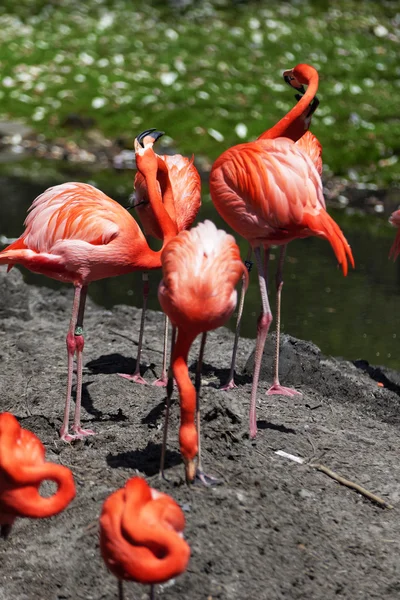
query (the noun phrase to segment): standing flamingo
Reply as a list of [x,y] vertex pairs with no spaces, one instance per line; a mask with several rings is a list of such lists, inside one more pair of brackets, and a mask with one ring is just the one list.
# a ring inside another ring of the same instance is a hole
[[[91,185],[73,182],[49,188],[34,201],[25,223],[26,229],[19,239],[0,253],[0,264],[8,264],[10,269],[14,264],[20,264],[33,271],[61,281],[73,283],[75,290],[71,320],[66,340],[68,356],[67,392],[63,422],[60,432],[61,439],[68,441],[94,434],[92,430],[82,428],[80,421],[82,382],[83,320],[88,284],[93,281],[134,271],[161,268],[161,250],[157,252],[150,249],[138,224],[122,206]],[[170,218],[164,207],[156,182],[158,163],[150,144],[137,150],[137,166],[145,176],[154,212],[159,222],[164,238],[164,244],[177,234],[176,225]],[[75,413],[71,435],[68,428],[73,369],[73,359],[75,351],[77,356],[77,377]]]
[[[43,518],[49,517],[62,512],[75,496],[75,485],[71,471],[66,467],[45,461],[45,448],[39,439],[31,432],[21,427],[13,415],[7,412],[0,414],[0,535],[7,538],[16,517]],[[57,483],[57,491],[49,497],[42,497],[39,492],[39,487],[46,479]]]
[[395,261],[400,253],[400,209],[392,213],[389,219],[390,224],[398,228],[395,239],[392,246],[390,250],[389,257]]
[[237,294],[235,288],[243,273],[248,274],[240,257],[240,251],[233,237],[220,230],[209,220],[188,231],[183,231],[164,248],[162,255],[163,278],[160,284],[158,293],[160,304],[178,332],[172,355],[172,370],[177,383],[180,397],[181,419],[179,436],[180,448],[185,464],[186,480],[191,483],[197,474],[205,483],[205,476],[201,471],[201,464],[196,468],[194,460],[198,452],[199,438],[195,423],[196,401],[196,390],[189,377],[187,362],[190,347],[198,335],[221,326],[229,319],[236,306]]
[[[159,186],[165,208],[171,218],[176,224],[178,231],[188,229],[195,219],[201,205],[201,181],[200,176],[193,162],[193,158],[189,159],[179,154],[173,155],[156,155],[158,160],[157,185]],[[149,196],[146,180],[139,170],[136,175],[134,185],[136,192],[135,200],[133,205],[136,209],[146,236],[152,236],[158,239],[163,239],[163,233],[153,211]],[[148,274],[143,272],[143,306],[135,371],[132,375],[128,374],[119,374],[127,379],[143,384],[147,383],[140,374],[140,363],[145,315],[149,290]],[[162,375],[153,385],[165,386],[167,382],[166,367],[168,318],[165,317],[164,345]],[[153,129],[148,129],[137,138],[140,143],[151,145],[164,134]]]
[[144,584],[151,584],[151,598],[154,598],[154,584],[164,582],[179,575],[185,571],[190,557],[190,547],[183,538],[185,519],[183,512],[179,506],[171,497],[152,488],[141,477],[133,477],[119,490],[110,495],[104,502],[100,519],[100,546],[102,557],[108,568],[119,579],[120,600],[123,598],[122,585],[123,580],[135,581]]
[[[326,211],[323,198],[321,178],[311,159],[289,138],[276,138],[256,141],[235,146],[224,152],[214,163],[210,177],[210,191],[213,202],[218,212],[232,228],[249,241],[255,252],[262,303],[262,311],[258,321],[256,348],[250,412],[250,435],[253,439],[257,433],[256,416],[256,397],[261,361],[266,338],[272,318],[266,286],[266,268],[271,245],[284,245],[293,239],[308,237],[313,235],[327,239],[331,244],[344,275],[347,275],[348,261],[354,266],[351,250],[339,227]],[[260,248],[265,248],[266,261],[263,266]]]
[[[318,87],[318,73],[314,67],[306,64],[300,64],[292,69],[286,70],[283,74],[285,81],[299,92],[296,96],[298,102],[277,124],[260,135],[258,139],[275,139],[279,137],[286,137],[294,141],[310,156],[321,176],[322,170],[322,147],[316,137],[308,131],[312,115],[320,103],[316,95]],[[274,364],[274,381],[267,394],[295,395],[300,394],[296,390],[281,386],[279,380],[279,355],[280,333],[281,293],[283,285],[282,272],[286,249],[286,244],[281,247],[275,279],[276,283],[276,308],[277,316]],[[227,390],[236,387],[234,380],[234,372],[244,298],[244,288],[242,287],[235,334],[235,338],[230,370],[227,382],[220,389]],[[250,269],[252,264],[250,260],[252,253],[251,244],[245,263]],[[306,92],[304,84],[308,86]]]

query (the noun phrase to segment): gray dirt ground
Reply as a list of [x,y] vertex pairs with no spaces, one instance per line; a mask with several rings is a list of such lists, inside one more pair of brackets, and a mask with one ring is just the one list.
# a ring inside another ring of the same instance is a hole
[[[177,441],[178,403],[173,405],[169,441],[167,482],[157,479],[165,390],[152,386],[137,386],[117,376],[118,371],[133,371],[140,311],[120,305],[111,312],[99,308],[89,301],[85,322],[86,331],[83,421],[96,430],[96,436],[70,446],[59,441],[57,432],[61,424],[66,380],[65,338],[73,291],[66,286],[62,293],[26,286],[16,268],[8,275],[0,269],[0,410],[13,412],[24,426],[39,436],[46,445],[48,459],[71,467],[75,477],[78,495],[65,512],[48,520],[18,519],[10,538],[0,543],[0,600],[116,599],[118,586],[100,558],[97,522],[104,498],[138,472],[157,488],[170,494],[185,507],[187,522],[185,535],[193,551],[187,572],[170,585],[157,587],[156,598],[183,600],[238,599],[276,600],[281,599],[394,599],[400,597],[400,520],[397,513],[400,499],[399,420],[400,374],[322,356],[314,345],[287,337],[282,344],[282,384],[296,385],[304,394],[295,398],[264,395],[270,380],[272,342],[267,345],[258,405],[259,432],[255,441],[248,439],[250,380],[244,368],[250,369],[254,341],[241,341],[238,361],[239,389],[221,393],[217,387],[227,376],[233,336],[226,328],[210,334],[205,359],[202,400],[204,458],[207,469],[225,481],[217,488],[186,487]],[[383,509],[307,465],[298,464],[273,453],[278,449],[324,464],[394,504],[394,510]],[[162,345],[162,314],[149,314],[143,362],[155,364],[145,374],[150,383],[159,373]],[[148,590],[132,583],[125,586],[127,600],[147,598]],[[191,355],[191,370],[195,362],[195,347]]]

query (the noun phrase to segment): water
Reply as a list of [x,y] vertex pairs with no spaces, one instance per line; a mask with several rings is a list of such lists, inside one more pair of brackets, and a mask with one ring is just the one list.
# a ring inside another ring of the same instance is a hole
[[[291,242],[288,248],[284,271],[284,284],[282,298],[282,330],[294,336],[313,341],[325,354],[343,357],[352,360],[363,358],[374,364],[381,364],[400,369],[400,358],[398,350],[397,314],[400,294],[400,259],[395,263],[388,260],[388,253],[396,231],[387,224],[387,219],[377,216],[355,214],[351,216],[342,211],[329,211],[343,230],[351,245],[357,267],[345,278],[338,267],[332,249],[327,241],[313,238]],[[0,178],[0,234],[15,238],[22,232],[25,214],[33,199],[51,183],[34,184],[15,178]],[[108,308],[118,304],[141,306],[141,273],[132,274],[91,283],[89,293],[96,303]],[[255,264],[245,304],[242,332],[244,336],[254,338],[256,334],[256,320],[260,310],[260,299]],[[228,226],[220,219],[204,189],[203,206],[197,220],[212,219],[219,227],[229,230]],[[159,310],[157,288],[161,272],[151,272],[150,277],[151,290],[148,307]],[[58,288],[62,284],[24,270],[25,280],[30,283]],[[277,249],[272,249],[271,272],[275,271],[278,253]],[[270,283],[270,302],[274,313],[274,279]],[[247,242],[239,240],[243,259],[247,252]],[[125,204],[127,199],[114,194],[114,198]],[[228,325],[234,330],[234,318]],[[66,328],[69,316],[66,315]]]

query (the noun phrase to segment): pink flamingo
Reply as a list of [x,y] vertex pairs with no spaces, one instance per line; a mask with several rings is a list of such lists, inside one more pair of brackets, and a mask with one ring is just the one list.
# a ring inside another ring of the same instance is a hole
[[[156,155],[158,162],[157,181],[166,211],[176,224],[178,232],[190,228],[201,206],[201,182],[199,174],[192,160],[179,154],[171,155]],[[134,185],[136,192],[134,206],[140,219],[146,236],[152,236],[158,239],[163,239],[163,232],[153,210],[145,177],[139,170],[136,175]],[[143,306],[135,372],[131,374],[119,374],[123,377],[134,382],[143,384],[147,383],[140,373],[140,364],[146,308],[149,291],[148,273],[143,273]],[[167,382],[166,363],[167,353],[168,320],[165,316],[163,363],[161,378],[155,381],[154,385],[165,386]],[[140,143],[147,143],[151,145],[162,136],[164,132],[159,132],[154,129],[148,129],[137,138]]]
[[[188,231],[183,231],[166,246],[162,255],[163,278],[160,284],[158,293],[160,304],[178,333],[172,356],[172,370],[177,383],[180,397],[181,421],[179,436],[180,448],[185,464],[186,481],[192,482],[197,474],[205,484],[208,478],[202,471],[200,449],[198,394],[189,377],[187,362],[190,347],[198,335],[222,326],[230,317],[235,309],[237,298],[235,287],[245,271],[247,279],[247,272],[240,258],[240,251],[233,237],[220,230],[209,220]],[[197,469],[194,461],[197,454],[199,458]]]
[[[21,427],[17,420],[12,414],[5,412],[0,415],[0,533],[2,537],[8,537],[16,517],[43,518],[50,517],[62,511],[75,497],[75,485],[71,471],[66,467],[45,461],[45,448],[39,439],[31,432]],[[39,492],[40,484],[47,479],[57,484],[57,491],[49,497],[42,497]]]
[[[66,341],[68,357],[67,391],[63,422],[60,432],[61,439],[68,441],[94,434],[92,430],[82,428],[80,420],[82,385],[82,352],[84,347],[83,320],[88,284],[93,281],[134,271],[156,269],[161,267],[161,250],[157,252],[150,249],[139,226],[126,209],[94,187],[88,184],[72,182],[49,188],[34,201],[25,222],[25,231],[16,241],[0,253],[0,264],[8,264],[9,268],[19,263],[32,271],[65,282],[73,283],[75,290],[72,313]],[[142,149],[135,140],[138,168],[146,179],[153,210],[160,224],[165,244],[177,234],[176,224],[171,220],[163,205],[156,179],[158,161],[152,150],[152,144],[148,144]],[[77,360],[76,406],[72,428],[73,434],[69,434],[69,416],[73,369],[73,359],[75,352]]]
[[[248,240],[255,252],[262,303],[262,310],[258,323],[250,413],[250,435],[253,439],[257,433],[256,416],[256,398],[261,361],[266,338],[272,318],[266,286],[266,268],[271,245],[285,245],[292,240],[313,235],[327,239],[331,244],[344,275],[347,275],[348,261],[354,266],[351,250],[339,227],[326,211],[323,196],[321,179],[310,157],[290,139],[280,137],[276,139],[263,139],[235,146],[224,152],[214,163],[210,177],[210,189],[213,202],[218,212],[233,229]],[[260,248],[265,248],[266,260],[263,266]]]
[[[299,64],[295,68],[285,71],[283,75],[285,81],[299,92],[296,96],[298,103],[273,127],[261,134],[258,139],[275,139],[279,137],[286,137],[293,140],[304,152],[310,156],[320,175],[322,171],[322,147],[316,137],[308,131],[312,115],[319,104],[316,94],[318,87],[318,72],[312,66],[305,64]],[[283,266],[286,250],[286,244],[281,247],[275,279],[276,285],[276,335],[274,365],[274,381],[267,394],[295,395],[300,394],[295,389],[281,386],[279,380],[279,355],[280,333],[281,299],[281,292],[283,285]],[[234,372],[244,299],[244,288],[240,297],[234,345],[229,376],[225,385],[220,388],[223,390],[228,390],[236,387],[234,380]],[[252,253],[251,244],[245,263],[250,269],[252,264],[250,261]],[[306,91],[303,84],[309,86]]]

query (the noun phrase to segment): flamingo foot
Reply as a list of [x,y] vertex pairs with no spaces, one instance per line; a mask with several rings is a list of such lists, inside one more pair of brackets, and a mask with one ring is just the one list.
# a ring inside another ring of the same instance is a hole
[[73,426],[73,434],[68,433],[68,430],[63,431],[63,429],[60,430],[60,436],[61,440],[68,443],[73,441],[82,439],[87,436],[96,435],[96,434],[93,430],[89,430],[84,429],[80,426]]
[[229,380],[228,379],[227,383],[220,387],[220,390],[223,391],[227,391],[231,389],[234,389],[238,387],[235,383],[233,378]]
[[278,383],[279,384],[273,384],[266,393],[268,395],[280,395],[289,396],[302,395],[302,393],[292,388],[290,388],[282,386]]
[[130,381],[132,381],[139,384],[147,385],[148,382],[139,374],[128,374],[118,373],[118,375]]
[[166,387],[168,382],[168,378],[167,376],[163,376],[152,383],[154,384],[152,385],[159,387]]
[[209,487],[220,485],[222,485],[223,482],[215,477],[205,473],[202,469],[197,468],[196,473],[195,480],[197,480],[201,482],[204,486]]

